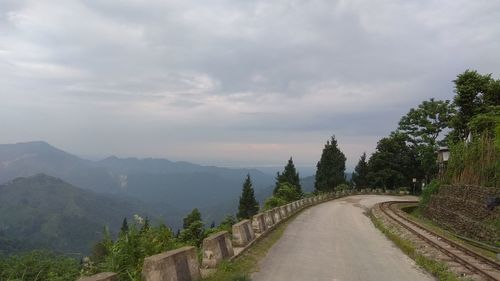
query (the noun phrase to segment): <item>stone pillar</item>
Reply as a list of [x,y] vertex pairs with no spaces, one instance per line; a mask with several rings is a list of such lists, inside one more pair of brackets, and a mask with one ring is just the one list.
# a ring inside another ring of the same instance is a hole
[[290,203],[284,206],[286,206],[287,215],[289,216],[293,213],[292,208],[292,204]]
[[264,213],[264,215],[265,221],[268,229],[272,227],[275,223],[275,218],[272,210],[269,210]]
[[78,281],[118,281],[118,276],[116,273],[108,272],[103,272],[105,273],[101,273],[90,276],[82,277],[77,280]]
[[277,223],[281,221],[283,219],[281,215],[280,209],[281,208],[277,207],[273,209],[272,209],[275,220],[275,223]]
[[255,237],[255,235],[252,228],[250,220],[244,220],[232,226],[232,230],[234,246],[241,247],[243,247],[249,244]]
[[279,209],[282,219],[286,218],[287,217],[287,213],[286,206],[283,206],[279,207]]
[[234,253],[229,233],[226,231],[221,231],[210,236],[204,239],[202,247],[203,253],[202,267],[206,268],[214,268],[222,261],[233,256]]
[[253,216],[252,222],[252,226],[255,233],[259,233],[261,234],[267,230],[267,226],[265,221],[264,214],[262,213],[260,213]]
[[144,259],[143,267],[141,276],[143,281],[161,281],[165,280],[172,281],[191,281],[200,280],[201,278],[197,254],[195,247],[183,247],[178,249],[162,253],[148,257]]

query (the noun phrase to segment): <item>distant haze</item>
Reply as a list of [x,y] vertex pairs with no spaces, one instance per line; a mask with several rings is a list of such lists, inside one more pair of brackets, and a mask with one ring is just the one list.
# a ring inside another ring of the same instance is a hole
[[306,175],[314,168],[326,140],[334,133],[348,159],[347,168],[351,170],[363,152],[372,152],[378,140],[395,128],[399,118],[411,108],[428,98],[451,99],[453,95],[452,79],[468,68],[500,77],[500,1],[431,0],[413,1],[306,1],[268,0],[147,1],[3,0],[0,9],[0,144],[42,140],[76,154],[101,159],[110,155],[165,158],[219,166],[254,167],[283,167],[291,155],[298,167],[310,167]]

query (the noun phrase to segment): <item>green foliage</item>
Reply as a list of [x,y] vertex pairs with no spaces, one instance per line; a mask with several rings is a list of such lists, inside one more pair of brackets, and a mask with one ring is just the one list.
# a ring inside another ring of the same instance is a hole
[[337,191],[344,191],[349,190],[352,188],[349,185],[345,184],[341,184],[339,185],[334,189]]
[[60,281],[75,280],[79,277],[80,273],[79,261],[73,258],[59,256],[53,253],[45,251],[34,251],[11,256],[7,258],[0,258],[0,280],[25,281],[31,281],[35,280],[42,281]]
[[454,114],[454,109],[450,105],[450,100],[445,101],[435,100],[431,98],[429,101],[424,101],[415,109],[412,108],[406,115],[402,117],[399,123],[398,131],[406,135],[411,143],[415,145],[426,145],[434,147],[439,143],[438,138],[443,130],[449,127],[450,121]]
[[264,202],[264,209],[267,210],[280,206],[286,204],[286,202],[284,199],[277,197],[273,196],[269,198]]
[[298,173],[294,165],[292,157],[290,157],[287,164],[284,169],[284,171],[280,174],[278,171],[276,178],[276,182],[273,194],[274,195],[276,194],[280,186],[280,184],[284,183],[288,183],[295,188],[296,188],[298,193],[302,193],[302,188],[300,182],[300,178]]
[[129,228],[128,232],[120,236],[113,242],[107,235],[101,242],[102,247],[104,248],[105,256],[100,258],[100,260],[93,260],[93,270],[89,270],[89,274],[91,273],[109,271],[118,273],[120,276],[120,280],[140,280],[140,275],[144,258],[153,255],[177,248],[183,245],[176,240],[172,231],[163,224],[155,227],[150,226],[144,229],[144,220],[139,220]]
[[363,153],[357,165],[356,165],[354,173],[352,175],[352,181],[357,189],[367,188],[369,184],[368,179],[368,175],[369,169],[368,164],[366,160],[366,153]]
[[193,209],[191,213],[186,216],[183,220],[183,228],[185,229],[189,227],[193,222],[198,221],[202,221],[201,212],[196,208],[194,209]]
[[450,183],[461,183],[488,186],[500,187],[500,160],[500,150],[496,149],[495,140],[489,137],[488,133],[483,133],[482,135],[474,138],[470,143],[458,142],[451,147],[446,176],[446,181]]
[[372,187],[382,187],[386,189],[394,189],[400,186],[410,186],[413,176],[415,176],[415,170],[416,162],[414,152],[406,143],[406,138],[403,134],[394,133],[390,136],[382,139],[378,142],[376,150],[372,155],[368,163],[369,169],[368,178]]
[[457,108],[457,112],[452,121],[452,126],[453,130],[450,134],[450,136],[452,143],[456,143],[460,140],[465,140],[471,131],[469,125],[471,121],[476,115],[488,112],[491,106],[500,106],[500,80],[496,80],[491,77],[491,74],[483,75],[480,74],[476,71],[467,70],[463,73],[458,75],[456,80],[454,80],[456,94],[454,98],[454,104]]
[[120,229],[120,235],[125,234],[127,233],[129,229],[128,225],[127,218],[124,218],[122,224],[121,228]]
[[287,203],[292,202],[298,200],[302,197],[302,193],[298,191],[299,190],[292,185],[288,183],[281,183],[276,193],[275,197],[281,198],[282,199]]
[[251,183],[250,175],[248,174],[243,185],[242,191],[242,195],[240,196],[238,209],[238,213],[237,215],[238,219],[246,219],[250,218],[258,212],[259,208],[258,202],[255,198],[254,190],[252,186],[252,181]]
[[417,173],[415,177],[429,179],[434,177],[438,169],[436,162],[437,153],[436,152],[440,144],[444,144],[442,139],[438,139],[443,131],[449,127],[450,122],[456,112],[448,100],[442,101],[431,99],[422,103],[415,109],[411,109],[406,115],[402,117],[399,123],[398,132],[406,137],[408,142],[412,145],[408,146],[413,150],[417,161],[415,170]]
[[5,254],[9,254],[36,249],[49,249],[57,252],[68,253],[77,253],[88,254],[93,243],[102,237],[102,229],[104,225],[109,225],[113,232],[117,233],[120,228],[120,223],[124,217],[133,213],[134,207],[130,202],[100,194],[96,194],[73,186],[59,179],[42,174],[29,177],[19,178],[0,186],[0,219],[2,226],[2,233],[0,233],[0,244],[7,244],[6,246],[0,245],[0,252],[6,249]]
[[345,155],[341,152],[337,145],[337,141],[333,135],[330,140],[328,140],[322,152],[320,160],[317,164],[317,170],[315,176],[315,192],[324,192],[333,191],[334,187],[345,182],[345,165],[346,159]]
[[179,240],[186,244],[192,245],[198,247],[201,245],[202,241],[205,237],[205,232],[204,225],[202,221],[201,214],[198,209],[194,208],[192,212],[185,217],[183,221],[184,223],[184,229],[180,233]]
[[298,200],[305,195],[292,185],[287,182],[280,184],[274,196],[267,199],[264,203],[264,209],[266,210],[270,209]]
[[226,231],[230,233],[232,233],[232,226],[237,223],[237,222],[234,216],[230,215],[227,215],[221,223],[216,227],[212,227],[206,230],[205,231],[205,235],[203,236],[207,237],[212,234],[222,231]]
[[429,183],[429,184],[425,186],[424,190],[422,192],[419,204],[422,209],[426,207],[430,201],[432,195],[436,194],[440,191],[439,190],[441,184],[438,180],[434,180]]

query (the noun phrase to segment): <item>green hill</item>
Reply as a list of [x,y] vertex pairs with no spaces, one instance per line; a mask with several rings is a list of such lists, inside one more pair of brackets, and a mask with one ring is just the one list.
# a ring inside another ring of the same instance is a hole
[[102,238],[104,225],[108,225],[111,231],[116,233],[124,217],[130,217],[137,213],[144,215],[134,202],[109,196],[95,193],[75,187],[57,178],[41,174],[25,178],[18,178],[0,186],[0,253],[8,254],[13,252],[41,248],[47,248],[65,253],[88,253],[93,243]]

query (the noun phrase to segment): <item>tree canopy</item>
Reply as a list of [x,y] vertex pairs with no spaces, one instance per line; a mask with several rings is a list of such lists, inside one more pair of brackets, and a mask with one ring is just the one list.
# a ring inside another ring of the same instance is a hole
[[237,217],[240,219],[246,219],[250,218],[258,212],[259,208],[258,202],[255,198],[254,191],[250,177],[250,175],[248,174],[243,185],[242,191],[242,195],[240,197]]
[[454,105],[457,111],[455,116],[452,121],[453,132],[450,134],[451,140],[455,143],[459,140],[465,140],[468,136],[470,132],[469,123],[476,115],[488,112],[491,106],[500,106],[500,80],[496,80],[491,77],[491,74],[482,75],[475,71],[467,70],[463,73],[459,74],[453,82],[455,83],[455,90]]
[[390,189],[394,189],[400,187],[407,187],[411,185],[411,180],[414,176],[415,158],[413,151],[406,145],[406,138],[403,134],[393,133],[388,137],[384,138],[379,141],[377,145],[376,150],[372,155],[368,163],[369,167],[368,179],[373,187],[382,187]]
[[277,173],[275,188],[274,187],[273,195],[274,193],[275,195],[279,188],[282,183],[288,183],[296,189],[298,193],[302,193],[302,189],[301,187],[299,174],[296,169],[291,156],[287,164],[284,168],[284,171],[281,173]]
[[369,167],[366,158],[366,153],[363,153],[358,163],[355,168],[354,172],[352,175],[352,180],[355,185],[357,189],[365,188],[369,186],[368,177]]
[[329,191],[333,191],[335,187],[345,182],[345,167],[346,157],[338,147],[337,141],[333,135],[330,140],[328,140],[322,152],[320,160],[317,164],[317,169],[315,177],[315,190],[324,192]]

